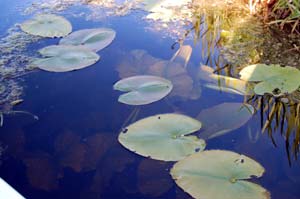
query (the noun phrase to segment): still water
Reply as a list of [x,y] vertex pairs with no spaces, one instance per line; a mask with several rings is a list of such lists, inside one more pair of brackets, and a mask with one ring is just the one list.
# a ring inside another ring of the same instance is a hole
[[[180,113],[196,118],[201,111],[219,105],[228,109],[227,103],[243,103],[244,96],[217,91],[205,87],[205,81],[195,77],[201,65],[209,65],[214,69],[216,64],[207,62],[209,54],[202,51],[212,51],[201,40],[195,41],[192,36],[184,40],[184,45],[191,45],[193,52],[186,68],[180,66],[178,74],[169,77],[177,82],[176,87],[168,97],[154,103],[136,107],[117,102],[120,92],[112,90],[114,83],[125,77],[141,74],[148,74],[141,68],[146,68],[160,61],[169,61],[178,49],[178,33],[170,33],[170,29],[154,29],[155,23],[144,19],[147,13],[139,9],[135,9],[123,16],[107,15],[108,11],[101,8],[91,11],[85,4],[74,4],[57,13],[72,22],[74,32],[79,29],[104,27],[116,30],[116,38],[110,45],[98,53],[101,57],[99,62],[82,70],[63,73],[54,73],[37,70],[29,72],[21,71],[22,76],[13,79],[23,91],[17,98],[25,100],[16,106],[12,110],[24,110],[38,116],[38,121],[28,114],[4,114],[4,121],[0,131],[0,141],[3,149],[0,166],[0,176],[24,196],[31,199],[57,199],[74,198],[94,199],[98,198],[115,199],[123,198],[134,199],[176,198],[183,199],[191,197],[176,185],[169,173],[174,163],[148,159],[131,152],[118,143],[117,137],[122,128],[142,118],[163,113]],[[268,133],[261,134],[261,115],[259,111],[238,129],[239,124],[231,123],[232,132],[208,139],[206,149],[216,149],[229,150],[249,156],[261,164],[266,170],[263,176],[252,181],[264,187],[270,192],[273,199],[300,199],[300,165],[293,154],[288,158],[284,136],[278,131],[272,132],[273,142]],[[26,8],[32,7],[32,3],[38,4],[40,1],[0,0],[0,38],[6,38],[9,34],[7,30],[33,16],[35,12],[43,12],[42,9],[26,13]],[[23,53],[29,56],[35,56],[38,49],[58,43],[59,39],[39,39],[33,42],[29,42],[26,48],[16,53]],[[221,124],[228,120],[227,116],[214,115],[213,109],[210,116],[213,124]],[[218,57],[221,53],[215,46],[210,57]],[[26,62],[17,62],[21,69]],[[188,30],[192,27],[187,24],[184,28]],[[3,110],[8,107],[1,105]],[[196,135],[201,135],[201,129]]]

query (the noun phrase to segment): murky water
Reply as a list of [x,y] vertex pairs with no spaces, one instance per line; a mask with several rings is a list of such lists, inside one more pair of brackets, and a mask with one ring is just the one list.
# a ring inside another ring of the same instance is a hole
[[[190,45],[193,50],[191,57],[186,67],[180,67],[184,60],[176,60],[173,67],[179,74],[168,75],[176,87],[168,97],[154,103],[137,107],[118,103],[119,92],[113,90],[113,84],[122,78],[141,74],[158,73],[152,66],[162,61],[168,62],[180,47],[176,43],[185,30],[191,30],[192,24],[181,25],[182,30],[172,32],[164,25],[160,26],[145,19],[146,12],[135,8],[123,16],[108,15],[108,8],[91,9],[86,4],[68,7],[58,13],[71,21],[74,30],[103,27],[115,29],[117,35],[113,43],[98,53],[101,57],[100,61],[90,67],[78,71],[62,73],[52,73],[39,70],[29,71],[25,67],[29,57],[35,57],[38,49],[57,43],[60,39],[38,39],[28,42],[25,48],[16,52],[0,53],[1,60],[8,55],[24,55],[23,61],[10,60],[5,66],[20,64],[20,70],[1,79],[1,84],[9,84],[8,81],[13,81],[22,92],[16,93],[7,100],[10,102],[20,98],[24,100],[21,104],[11,107],[4,103],[0,105],[4,116],[3,125],[0,129],[0,142],[5,151],[1,151],[0,176],[27,198],[36,199],[82,198],[86,199],[103,198],[111,199],[120,198],[176,198],[180,199],[192,198],[174,183],[169,172],[175,162],[166,162],[148,159],[129,151],[118,143],[117,137],[122,128],[139,119],[161,113],[180,113],[196,118],[201,111],[225,103],[244,103],[244,96],[213,90],[205,87],[206,81],[198,75],[200,65],[210,65],[213,69],[227,63],[226,59],[218,60],[221,55],[218,46],[210,47],[205,39],[195,41],[192,34],[184,40],[184,45]],[[216,149],[229,150],[249,156],[262,164],[266,171],[262,177],[252,180],[265,188],[270,192],[273,199],[293,199],[300,198],[300,192],[298,188],[300,181],[299,162],[291,150],[289,158],[285,137],[281,135],[279,129],[261,134],[261,115],[259,110],[241,126],[238,121],[231,124],[232,131],[207,140],[207,149]],[[1,38],[8,38],[7,30],[33,16],[24,12],[25,8],[30,7],[32,2],[17,0],[1,0],[0,7],[0,31]],[[218,115],[214,116],[212,111],[211,121],[221,126],[228,118]],[[28,114],[13,113],[13,110],[23,110],[38,116],[38,120]],[[13,77],[17,74],[22,74],[22,77]],[[196,134],[200,136],[203,129]]]

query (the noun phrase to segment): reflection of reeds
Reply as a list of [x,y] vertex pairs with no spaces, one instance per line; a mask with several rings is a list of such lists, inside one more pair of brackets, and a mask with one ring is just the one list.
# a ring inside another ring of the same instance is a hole
[[[291,154],[296,160],[299,153],[300,135],[300,103],[292,101],[290,97],[286,98],[275,98],[270,95],[265,95],[263,96],[253,96],[247,99],[249,103],[255,106],[256,110],[259,110],[261,119],[261,124],[262,132],[267,132],[274,145],[277,146],[274,138],[274,134],[279,131],[281,135],[285,138],[285,143],[288,160],[291,165]],[[282,101],[289,100],[289,103],[284,102]]]

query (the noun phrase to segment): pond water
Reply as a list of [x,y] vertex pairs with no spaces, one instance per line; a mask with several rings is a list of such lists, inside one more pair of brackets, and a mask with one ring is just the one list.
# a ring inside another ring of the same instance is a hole
[[[0,132],[1,155],[0,176],[25,197],[32,199],[82,198],[87,199],[105,198],[109,199],[122,198],[134,199],[141,198],[193,198],[174,183],[169,172],[175,162],[166,162],[143,157],[128,150],[118,142],[118,135],[123,128],[140,119],[163,113],[175,113],[187,115],[194,118],[206,118],[208,125],[203,127],[196,135],[206,134],[206,150],[214,149],[229,150],[248,156],[260,163],[266,170],[262,177],[251,180],[267,189],[273,199],[293,199],[300,198],[300,166],[297,160],[297,144],[295,151],[292,143],[288,144],[286,137],[279,128],[271,127],[264,133],[260,132],[270,111],[263,112],[259,110],[250,118],[243,119],[238,115],[232,120],[230,113],[237,107],[228,103],[242,103],[246,101],[244,96],[212,89],[205,86],[208,82],[205,77],[206,73],[200,70],[200,65],[208,65],[214,69],[230,63],[226,58],[218,61],[223,52],[219,45],[208,45],[204,37],[197,40],[194,33],[187,36],[182,42],[192,47],[192,53],[186,67],[184,67],[186,56],[170,61],[181,45],[177,42],[187,30],[196,30],[191,23],[176,23],[170,24],[144,19],[149,13],[133,6],[119,15],[112,12],[113,8],[106,5],[90,5],[71,0],[63,7],[40,6],[39,1],[21,0],[0,0],[0,38],[2,38],[0,60],[12,56],[2,67],[18,68],[17,72],[5,76],[0,72],[1,84],[16,92],[4,99],[0,99],[4,120]],[[17,27],[9,32],[7,30],[41,12],[51,12],[63,16],[71,22],[74,31],[83,29],[104,27],[116,30],[116,37],[109,46],[98,52],[101,57],[97,63],[81,70],[62,73],[55,73],[39,70],[29,70],[25,68],[31,57],[38,57],[37,51],[41,48],[59,43],[59,38],[36,38],[23,35],[14,39],[17,44],[24,42],[24,46],[15,48],[10,52],[4,52],[8,47],[2,44],[13,42],[8,36],[21,31]],[[172,80],[174,88],[166,98],[150,104],[139,106],[128,105],[118,102],[121,92],[113,90],[113,85],[122,78],[144,74],[159,74],[159,70],[152,66],[163,61],[162,67],[170,64],[174,68],[166,78]],[[21,98],[23,102],[12,107],[7,105]],[[213,135],[213,133],[227,129],[220,135]],[[13,111],[28,111],[27,115]],[[286,122],[282,128],[289,128]],[[232,73],[225,70],[221,74]],[[218,105],[219,109],[209,109]]]

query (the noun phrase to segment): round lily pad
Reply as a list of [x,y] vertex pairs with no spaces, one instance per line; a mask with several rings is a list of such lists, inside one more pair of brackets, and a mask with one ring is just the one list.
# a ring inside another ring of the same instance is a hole
[[270,199],[270,193],[265,189],[259,185],[251,182],[246,181],[246,179],[251,179],[252,176],[261,177],[264,172],[264,168],[254,160],[246,156],[229,151],[219,150],[210,150],[194,154],[176,163],[171,170],[171,174],[173,178],[180,187],[195,198],[215,199]]
[[36,60],[32,62],[32,65],[41,69],[44,70],[52,72],[64,72],[76,70],[84,68],[91,65],[95,63],[99,60],[100,56],[95,53],[83,47],[77,46],[58,45],[58,46],[52,45],[54,46],[49,46],[44,48],[39,51],[41,55],[45,56],[47,58],[36,59]]
[[193,118],[184,115],[176,114],[161,114],[142,119],[126,127],[120,134],[118,138],[119,142],[126,148],[140,155],[158,160],[171,161],[176,161],[182,159],[187,156],[205,148],[205,141],[194,136],[186,136],[201,129],[201,123]]
[[116,33],[114,30],[106,28],[99,28],[97,29],[90,29],[80,30],[72,33],[66,37],[60,40],[60,44],[67,45],[74,45],[78,46],[78,45],[87,47],[87,48],[96,52],[106,47],[114,40]]
[[121,95],[118,100],[119,102],[131,105],[143,105],[151,103],[159,100],[169,94],[173,87],[171,82],[168,80],[160,77],[154,76],[142,75],[140,76],[135,76],[123,79],[114,84],[114,89],[119,91],[128,92],[128,93]]
[[202,128],[200,132],[199,137],[205,139],[209,139],[223,135],[241,127],[246,123],[247,123],[254,113],[254,107],[248,104],[238,103],[224,103],[202,110],[197,117],[198,120],[202,122]]
[[28,20],[21,24],[21,29],[25,32],[29,34],[44,37],[48,37],[52,38],[57,37],[62,37],[68,35],[72,30],[72,26],[70,22],[63,17],[51,14],[39,14],[41,15],[37,15],[33,18]]
[[279,96],[288,93],[292,92],[299,88],[300,84],[300,71],[293,67],[286,66],[282,67],[278,65],[273,65],[257,64],[255,65],[251,65],[244,68],[240,71],[241,78],[242,80],[260,82],[255,86],[254,91],[257,95],[262,95],[266,93],[272,94],[275,96]]

